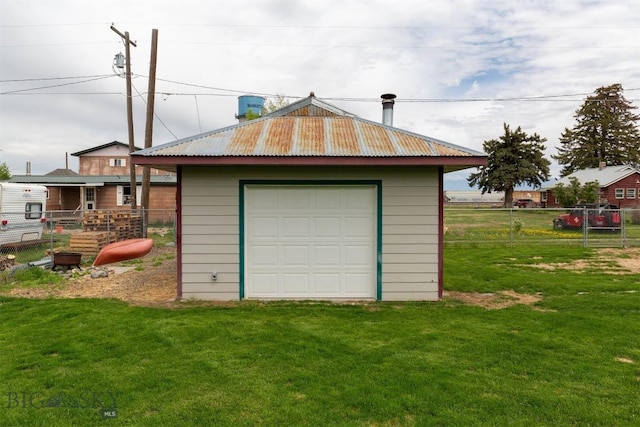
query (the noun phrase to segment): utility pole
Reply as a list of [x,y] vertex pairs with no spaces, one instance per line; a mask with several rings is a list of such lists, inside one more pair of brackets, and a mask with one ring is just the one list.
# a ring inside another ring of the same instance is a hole
[[[125,44],[126,72],[125,70],[126,78],[127,106],[128,134],[129,142],[129,149],[130,153],[135,152],[132,103],[131,63],[130,58],[130,45],[137,47],[136,43],[130,40],[129,33],[128,31],[123,34],[112,25],[110,28],[123,39]],[[130,181],[131,203],[131,210],[135,212],[137,205],[137,189],[135,165],[133,163],[129,158],[130,168]]]
[[[152,29],[152,39],[149,76],[147,103],[147,108],[144,149],[152,147],[155,92],[156,71],[157,57],[158,29]],[[143,225],[143,236],[146,237],[146,232],[149,214],[150,196],[150,170],[149,166],[143,166],[142,189],[142,195],[141,202],[144,216]]]

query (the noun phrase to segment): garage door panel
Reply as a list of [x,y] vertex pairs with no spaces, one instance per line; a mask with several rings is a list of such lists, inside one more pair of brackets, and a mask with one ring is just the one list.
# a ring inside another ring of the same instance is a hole
[[317,245],[313,247],[313,265],[316,267],[329,267],[336,268],[340,266],[340,245]]
[[278,219],[273,217],[253,217],[249,225],[249,233],[253,239],[270,238],[275,240],[278,236]]
[[329,297],[336,297],[340,296],[340,274],[336,273],[323,273],[317,274],[317,273],[313,275],[314,283],[314,287],[313,292],[314,296]]
[[278,263],[278,250],[277,245],[253,245],[248,249],[251,253],[250,256],[254,265],[262,267],[277,267]]
[[278,193],[277,189],[269,189],[265,188],[258,192],[252,192],[249,202],[252,206],[253,212],[266,211],[273,211],[277,209],[278,205]]
[[373,206],[372,199],[370,195],[356,189],[348,189],[342,194],[346,197],[345,204],[347,210],[371,210]]
[[352,296],[356,296],[365,297],[370,296],[371,290],[371,286],[370,286],[372,278],[370,274],[354,273],[345,273],[345,293]]
[[336,216],[337,217],[316,217],[312,218],[313,224],[313,234],[314,238],[319,239],[338,239],[340,236],[341,227],[340,229],[341,222],[341,218]]
[[277,273],[266,274],[262,273],[258,273],[253,276],[254,281],[253,286],[253,292],[255,296],[264,297],[276,297],[278,294],[278,283],[279,279]]
[[309,265],[309,249],[307,245],[291,245],[283,244],[280,252],[281,252],[283,256],[281,261],[280,266],[284,268],[292,267],[307,266]]
[[353,239],[354,238],[360,238],[371,239],[371,231],[373,227],[373,219],[370,217],[366,217],[361,216],[357,217],[349,217],[345,218],[345,223],[346,229],[344,235],[345,237]]
[[286,217],[281,220],[281,226],[282,232],[281,237],[292,239],[305,239],[305,240],[309,238],[309,218],[305,217]]
[[245,249],[244,280],[245,298],[376,298],[376,235],[377,216],[375,187],[355,186],[307,186],[274,188],[257,185],[245,187],[245,225],[244,235]]
[[283,285],[282,294],[285,296],[300,297],[304,297],[309,295],[309,273],[289,273],[284,275],[283,276]]
[[338,189],[319,189],[314,192],[313,204],[314,202],[314,208],[319,210],[334,211],[340,208],[341,198],[341,191]]
[[279,208],[283,208],[286,210],[308,210],[309,206],[309,196],[308,192],[297,189],[292,188],[290,189],[282,189],[279,193]]
[[344,259],[346,266],[351,266],[372,267],[371,248],[367,245],[350,245],[345,247]]

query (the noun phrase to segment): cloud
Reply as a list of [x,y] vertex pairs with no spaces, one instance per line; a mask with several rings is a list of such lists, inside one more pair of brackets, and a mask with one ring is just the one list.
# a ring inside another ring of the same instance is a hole
[[[109,27],[112,21],[120,31],[129,31],[138,46],[131,49],[135,91],[133,97],[136,145],[143,145],[148,81],[151,29],[159,29],[159,44],[155,110],[160,120],[154,123],[154,145],[236,123],[237,96],[246,93],[283,94],[294,98],[307,96],[310,91],[341,108],[371,120],[381,120],[380,93],[391,92],[398,94],[394,122],[395,126],[481,151],[483,141],[500,136],[503,122],[547,138],[548,154],[553,154],[562,129],[573,126],[573,115],[586,95],[603,85],[622,83],[628,99],[638,99],[640,74],[636,59],[640,57],[639,20],[636,1],[490,1],[457,0],[388,2],[380,0],[310,1],[126,1],[94,2],[25,0],[20,2],[0,0],[0,81],[0,93],[75,81],[27,80],[48,77],[113,76],[112,63],[115,53],[125,50],[121,40]],[[33,162],[33,173],[45,173],[64,165],[64,154],[127,138],[125,86],[123,78],[112,77],[83,83],[0,96],[0,161],[7,161],[13,173],[20,173],[27,159]],[[576,96],[532,100],[526,98],[572,94]]]

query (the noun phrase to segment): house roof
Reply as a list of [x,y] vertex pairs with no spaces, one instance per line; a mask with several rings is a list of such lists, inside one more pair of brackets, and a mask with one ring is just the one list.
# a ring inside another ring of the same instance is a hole
[[363,119],[317,99],[312,95],[256,120],[249,121],[131,153],[134,163],[173,171],[177,165],[388,165],[422,165],[445,166],[445,172],[486,164],[485,154],[433,138]]
[[638,169],[628,165],[618,165],[616,166],[607,166],[600,168],[589,168],[577,171],[571,174],[561,178],[547,186],[543,186],[543,190],[550,190],[558,184],[562,184],[566,186],[570,185],[570,178],[576,178],[582,184],[597,181],[601,187],[607,187],[635,173],[640,173]]
[[[70,154],[73,156],[79,156],[100,150],[111,147],[116,146],[122,146],[127,148],[127,150],[129,149],[129,145],[122,142],[117,141],[113,141],[99,146],[91,147],[91,148],[80,151],[73,153]],[[135,146],[136,150],[140,150],[140,148]]]
[[[67,176],[45,175],[13,175],[8,182],[40,184],[51,186],[93,186],[116,185],[125,185],[130,184],[130,175],[98,175],[94,176],[84,175]],[[176,185],[176,176],[166,175],[151,175],[151,183],[157,185]],[[142,183],[142,176],[136,176],[137,183]]]
[[70,169],[60,168],[58,168],[44,175],[49,176],[76,176],[79,174],[78,173]]

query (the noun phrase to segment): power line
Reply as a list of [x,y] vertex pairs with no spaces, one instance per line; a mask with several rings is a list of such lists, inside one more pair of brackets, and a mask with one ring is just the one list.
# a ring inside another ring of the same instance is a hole
[[[179,139],[168,127],[157,114],[154,110],[154,116],[163,126],[175,139]],[[147,102],[142,93],[140,93],[133,83],[132,86],[138,95],[143,101],[146,106]]]
[[20,82],[43,81],[61,80],[80,79],[88,79],[102,77],[110,77],[113,75],[111,74],[107,75],[94,75],[80,76],[58,77],[32,78],[20,79],[12,79],[0,80],[0,83]]
[[4,92],[0,92],[0,95],[15,94],[31,91],[45,89],[68,86],[73,85],[79,84],[110,78],[116,76],[110,75],[104,75],[96,77],[87,79],[79,81],[73,82],[64,83],[53,85],[44,86],[32,88],[20,89],[9,91]]
[[[592,96],[593,92],[589,93],[580,93],[530,96],[519,96],[499,98],[397,98],[395,102],[420,103],[449,103],[472,102],[503,102],[526,101],[544,101],[579,102],[585,99],[574,99],[570,97],[583,97]],[[275,94],[217,87],[174,80],[157,78],[158,81],[202,89],[227,93],[186,92],[156,91],[156,94],[167,96],[232,96],[249,94],[258,96],[271,97],[282,96],[287,99],[299,99],[305,96]],[[115,75],[97,75],[93,76],[59,77],[1,80],[0,82],[22,82],[56,80],[87,78],[81,81],[12,91],[0,92],[0,95],[20,94],[27,95],[122,95],[121,92],[84,92],[71,93],[49,92],[30,94],[25,92],[77,84],[113,77]],[[380,98],[356,97],[322,97],[321,99],[328,101],[357,102],[379,102]],[[623,89],[625,92],[640,91],[640,88]],[[132,77],[139,77],[148,78],[148,76],[137,74]],[[144,95],[136,90],[139,96]]]

